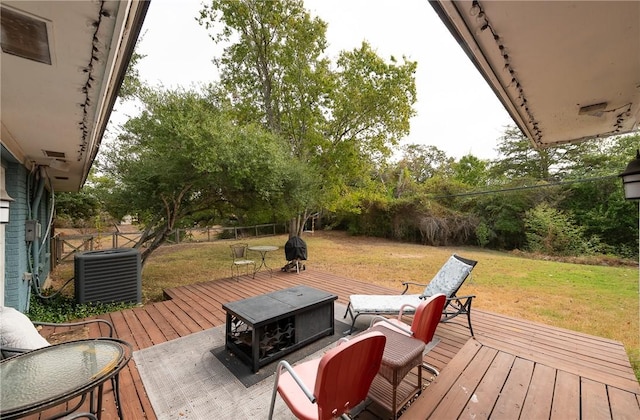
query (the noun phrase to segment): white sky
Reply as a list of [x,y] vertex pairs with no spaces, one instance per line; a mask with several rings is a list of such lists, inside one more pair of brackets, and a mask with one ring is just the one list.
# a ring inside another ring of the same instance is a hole
[[[327,53],[333,60],[340,50],[350,50],[359,46],[365,38],[383,59],[388,60],[391,55],[400,58],[404,55],[409,59],[419,62],[416,77],[418,97],[415,107],[417,114],[411,121],[411,134],[402,142],[434,145],[456,159],[468,153],[480,158],[496,158],[495,146],[506,125],[514,123],[487,84],[455,41],[426,0],[304,0],[307,9],[328,23],[327,38],[329,45]],[[142,30],[143,38],[138,51],[147,56],[138,64],[141,77],[153,85],[190,87],[216,80],[217,72],[211,61],[220,51],[209,37],[207,31],[194,20],[201,8],[202,0],[152,0]]]

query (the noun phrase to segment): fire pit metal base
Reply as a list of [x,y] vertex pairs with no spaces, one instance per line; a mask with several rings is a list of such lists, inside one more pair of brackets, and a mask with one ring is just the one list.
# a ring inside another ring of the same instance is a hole
[[338,296],[306,286],[297,286],[266,294],[223,304],[223,308],[226,312],[226,325],[225,348],[253,367],[253,372],[257,372],[260,367],[280,359],[286,354],[296,350],[307,344],[320,338],[334,333],[334,302]]

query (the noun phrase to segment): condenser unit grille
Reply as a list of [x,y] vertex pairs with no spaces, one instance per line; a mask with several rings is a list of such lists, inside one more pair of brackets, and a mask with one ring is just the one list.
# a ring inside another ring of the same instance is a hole
[[128,303],[141,303],[141,271],[140,254],[137,249],[123,249],[92,251],[75,254],[74,258],[75,280],[75,298],[78,303],[100,302],[105,303],[121,302]]

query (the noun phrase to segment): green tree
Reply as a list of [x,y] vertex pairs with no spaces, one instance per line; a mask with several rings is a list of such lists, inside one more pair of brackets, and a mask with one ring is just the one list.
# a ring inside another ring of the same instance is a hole
[[553,175],[553,167],[559,165],[559,159],[562,154],[561,150],[556,148],[540,149],[535,149],[530,142],[519,129],[513,126],[508,126],[505,130],[504,134],[500,139],[496,149],[499,154],[499,158],[492,162],[490,170],[492,179],[513,180],[551,180]]
[[489,241],[484,244],[499,249],[523,249],[526,244],[524,224],[523,220],[525,212],[536,204],[536,199],[531,190],[515,190],[478,195],[474,212],[484,225],[483,238]]
[[489,161],[480,159],[470,154],[464,156],[457,162],[452,165],[453,179],[471,187],[479,187],[487,185],[488,175]]
[[571,213],[576,223],[584,227],[586,236],[598,236],[609,248],[609,252],[628,257],[636,257],[638,250],[637,244],[638,236],[637,210],[635,204],[625,200],[621,182],[617,175],[624,170],[629,160],[633,157],[640,140],[640,135],[632,135],[586,141],[582,146],[582,152],[575,158],[575,163],[568,172],[567,177],[579,181],[565,186],[566,198],[559,205],[559,209]]
[[136,215],[146,228],[136,247],[143,249],[142,256],[143,261],[172,234],[181,221],[203,212],[217,211],[221,214],[234,214],[241,219],[254,212],[270,211],[272,217],[288,217],[290,214],[276,215],[277,211],[286,211],[283,201],[288,200],[288,187],[297,182],[289,170],[287,145],[281,138],[252,125],[239,126],[225,116],[224,112],[213,105],[213,100],[195,92],[177,90],[169,91],[147,92],[144,96],[144,111],[138,116],[125,123],[121,133],[106,152],[104,169],[114,181],[109,202],[111,212],[121,217],[127,214]]
[[418,183],[423,183],[428,179],[448,169],[454,161],[447,156],[445,152],[432,145],[414,144],[407,144],[402,149],[403,153],[398,165],[401,167],[406,167],[409,172],[411,178]]
[[[122,101],[130,100],[138,96],[145,88],[145,83],[141,80],[137,64],[146,56],[140,54],[134,50],[131,57],[127,70],[118,94],[118,98]],[[142,38],[138,40],[138,45]]]
[[295,156],[303,156],[305,151],[301,145],[316,133],[318,119],[323,120],[322,109],[331,81],[328,60],[321,57],[326,47],[326,23],[317,18],[312,19],[303,6],[302,2],[293,0],[273,1],[249,0],[245,1],[225,0],[213,0],[203,6],[198,20],[205,28],[217,31],[210,35],[214,42],[226,45],[222,55],[213,60],[220,72],[220,83],[230,102],[235,116],[240,122],[261,123],[270,131],[280,134],[289,141]]
[[217,30],[211,37],[216,42],[225,42],[225,48],[221,57],[215,60],[221,75],[221,87],[232,106],[234,117],[239,124],[258,123],[289,142],[291,158],[312,172],[317,185],[304,196],[307,200],[299,216],[291,219],[290,235],[300,234],[307,214],[321,207],[335,211],[358,211],[361,197],[376,193],[376,186],[371,181],[371,175],[390,153],[390,147],[407,134],[415,100],[415,86],[414,75],[416,64],[406,61],[398,65],[393,57],[389,62],[381,59],[366,42],[352,51],[342,52],[334,66],[323,54],[326,47],[326,24],[318,18],[312,18],[300,0],[260,1],[211,0],[201,11],[198,21],[208,29]]
[[71,225],[76,226],[85,226],[100,212],[100,204],[97,198],[93,195],[89,189],[85,188],[79,192],[64,192],[55,194],[55,204],[56,218],[59,220],[63,219],[68,220]]

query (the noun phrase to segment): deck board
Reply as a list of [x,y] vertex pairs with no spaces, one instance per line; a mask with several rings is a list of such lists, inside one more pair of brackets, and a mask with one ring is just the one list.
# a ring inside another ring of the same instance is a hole
[[[554,394],[554,401],[550,417],[553,420],[568,420],[580,418],[580,378],[576,375],[565,372],[557,372]],[[560,406],[561,402],[564,405]]]
[[[467,418],[580,418],[585,412],[601,418],[640,418],[640,389],[622,344],[615,341],[474,309],[471,315],[476,339],[471,339],[465,319],[440,324],[436,333],[440,341],[424,360],[439,369],[441,374],[403,414],[402,419],[451,418],[461,416]],[[400,291],[309,269],[296,274],[274,270],[272,275],[265,271],[259,272],[256,277],[246,276],[213,280],[165,290],[168,300],[100,316],[114,323],[117,337],[128,341],[137,350],[224,324],[225,314],[221,304],[298,285],[305,285],[323,289],[338,295],[338,304],[347,305],[350,294],[394,294]],[[156,419],[133,359],[121,373],[121,397],[125,417],[129,419]],[[110,384],[106,384],[103,419],[117,418]],[[602,397],[609,402],[610,411],[600,413]],[[89,334],[98,336],[105,331],[92,328]]]
[[556,370],[547,366],[540,364],[536,364],[531,381],[527,390],[527,394],[521,414],[521,418],[529,418],[533,419],[546,418],[550,418],[553,396],[553,387],[551,385],[555,383]]
[[638,395],[630,392],[610,387],[608,393],[610,404],[612,411],[612,417],[615,419],[627,419],[631,420],[640,418],[640,406],[638,403]]
[[488,419],[497,400],[508,375],[515,360],[515,356],[501,353],[496,355],[481,381],[475,391],[476,398],[472,401],[469,401],[464,408],[462,417],[469,418],[474,418],[478,420],[484,419]]

